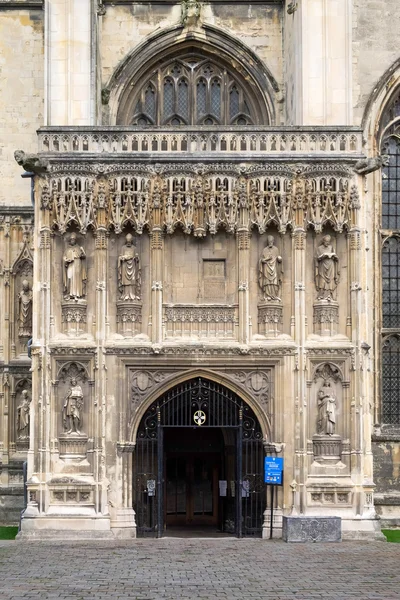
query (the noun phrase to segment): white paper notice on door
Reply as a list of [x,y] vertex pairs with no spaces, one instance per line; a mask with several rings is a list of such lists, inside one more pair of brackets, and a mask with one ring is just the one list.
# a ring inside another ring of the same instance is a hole
[[219,480],[219,496],[222,497],[226,497],[227,495],[227,481],[225,480]]

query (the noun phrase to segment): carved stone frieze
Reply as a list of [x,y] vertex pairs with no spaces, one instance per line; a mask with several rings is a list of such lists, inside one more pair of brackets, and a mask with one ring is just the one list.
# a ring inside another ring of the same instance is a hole
[[[129,224],[139,235],[154,226],[155,208],[160,212],[159,227],[170,235],[179,227],[188,234],[203,237],[208,232],[214,235],[220,228],[232,233],[240,232],[239,247],[244,249],[247,245],[246,237],[254,226],[262,234],[269,225],[275,225],[282,234],[290,227],[312,227],[319,233],[328,225],[338,232],[352,227],[353,211],[359,207],[357,185],[353,183],[351,170],[344,164],[316,164],[311,167],[297,164],[249,164],[245,166],[229,163],[189,164],[173,163],[154,165],[138,163],[72,163],[52,163],[50,174],[41,190],[41,208],[52,212],[53,225],[63,234],[71,226],[78,228],[81,233],[104,226],[119,233]],[[99,209],[106,215],[106,223],[99,221]]]
[[338,435],[319,435],[317,434],[313,436],[313,449],[314,457],[317,462],[325,462],[330,461],[337,462],[341,457],[341,437]]
[[87,452],[87,445],[88,437],[84,434],[71,434],[63,433],[58,436],[59,444],[59,451],[61,459],[74,459],[81,460],[86,458]]
[[[233,346],[227,345],[220,346],[205,345],[199,344],[188,346],[187,344],[181,345],[165,345],[158,346],[159,354],[175,356],[184,358],[190,356],[214,357],[239,356],[243,355],[243,347],[238,345]],[[295,355],[297,351],[294,346],[280,346],[272,348],[267,346],[259,345],[255,346],[245,346],[246,354],[253,356],[269,357],[278,358],[282,356],[288,356]],[[103,349],[104,353],[109,355],[132,356],[147,356],[153,354],[153,350],[151,345],[142,346],[136,345],[131,347],[107,347]]]
[[330,301],[323,300],[314,303],[314,308],[313,320],[315,333],[322,335],[335,335],[337,332],[337,326],[339,322],[339,306],[337,302],[332,300]]
[[125,336],[132,336],[140,333],[142,320],[142,306],[140,302],[126,301],[119,301],[117,304],[117,328],[119,333]]
[[283,307],[281,302],[273,302],[258,304],[258,316],[259,334],[269,337],[274,337],[280,333],[283,320]]
[[183,337],[187,336],[233,338],[235,334],[235,328],[238,318],[237,309],[237,305],[216,305],[212,306],[208,305],[175,305],[164,305],[164,319],[166,331],[168,337]]
[[62,315],[63,331],[70,334],[77,335],[86,331],[87,313],[87,303],[83,298],[78,300],[73,300],[69,302],[62,302]]

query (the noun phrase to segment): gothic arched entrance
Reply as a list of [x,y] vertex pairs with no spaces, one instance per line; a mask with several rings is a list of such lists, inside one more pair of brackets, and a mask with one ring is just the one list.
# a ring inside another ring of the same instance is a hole
[[185,527],[210,526],[217,530],[239,536],[261,536],[266,495],[263,480],[263,438],[260,425],[252,409],[236,394],[221,384],[201,377],[197,377],[179,384],[171,389],[151,405],[142,418],[138,429],[133,466],[133,503],[136,514],[138,536],[149,536],[160,537],[172,527],[177,526]]

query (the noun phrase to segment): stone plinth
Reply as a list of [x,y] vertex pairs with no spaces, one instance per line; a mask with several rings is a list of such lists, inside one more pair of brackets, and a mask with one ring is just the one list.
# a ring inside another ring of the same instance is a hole
[[323,336],[332,336],[337,334],[339,319],[339,309],[338,302],[331,300],[318,300],[313,304],[314,311],[313,315],[314,331],[317,334]]
[[268,302],[265,302],[258,304],[258,333],[267,337],[275,337],[282,332],[283,312],[282,303],[277,301],[272,301]]
[[338,462],[341,458],[341,436],[335,434],[331,435],[323,434],[315,434],[313,437],[313,452],[315,460],[321,462],[329,461],[333,461]]
[[26,452],[29,448],[29,438],[21,438],[16,440],[16,451],[19,452]]
[[83,299],[78,299],[74,300],[62,301],[62,314],[63,332],[68,334],[77,335],[86,332],[87,314],[87,302]]
[[142,306],[140,302],[119,301],[117,304],[117,329],[118,333],[123,335],[126,337],[130,337],[138,334],[141,332],[142,312]]
[[82,459],[86,458],[87,450],[87,444],[88,438],[86,434],[70,433],[71,434],[63,433],[59,435],[59,451],[61,459]]
[[284,542],[341,542],[341,517],[315,517],[297,516],[299,517],[283,516],[283,522],[282,537]]

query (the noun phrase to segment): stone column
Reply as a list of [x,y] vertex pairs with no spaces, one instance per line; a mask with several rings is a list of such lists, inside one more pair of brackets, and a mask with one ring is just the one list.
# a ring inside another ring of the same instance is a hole
[[159,177],[153,182],[152,199],[152,218],[150,238],[151,266],[151,341],[156,348],[161,344],[163,335],[162,327],[163,325],[163,281],[164,277],[163,268],[163,254],[164,246],[162,225],[161,221],[162,215],[162,183]]
[[[3,261],[0,265],[1,282],[0,297],[0,305],[2,308],[0,318],[1,333],[0,334],[1,339],[0,343],[1,347],[0,358],[5,364],[9,364],[10,360],[10,339],[11,335],[10,326],[10,299],[11,292],[10,281],[10,263],[11,259],[10,252],[10,217],[5,215],[0,232],[1,238],[2,259]],[[8,485],[9,443],[9,404],[10,382],[10,376],[8,372],[3,372],[2,376],[0,400],[1,418],[1,428],[0,439],[2,442],[1,460],[4,467],[0,476],[0,480],[3,485]]]
[[238,291],[238,303],[239,307],[238,326],[239,324],[238,339],[239,343],[244,345],[248,344],[249,340],[249,263],[250,239],[248,229],[243,229],[238,231],[237,237],[238,257],[238,278],[239,282]]
[[286,100],[289,123],[300,125],[352,125],[352,88],[351,84],[352,74],[352,31],[351,24],[352,4],[351,0],[296,0],[287,5],[285,13],[285,45],[288,55],[295,57],[286,64],[285,80],[294,83],[292,94]]
[[[90,408],[93,435],[94,441],[93,445],[94,451],[93,473],[95,483],[98,489],[96,511],[103,514],[108,514],[107,487],[105,482],[106,476],[106,455],[105,440],[111,437],[107,435],[106,416],[106,372],[103,366],[105,362],[103,348],[106,338],[107,304],[107,274],[109,258],[108,253],[108,234],[105,226],[106,220],[105,206],[98,208],[98,225],[95,235],[95,262],[96,284],[95,328],[93,332],[96,342],[96,352],[94,378],[94,395],[95,401]],[[113,382],[109,383],[113,386]]]
[[45,0],[45,79],[46,83],[45,98],[45,125],[76,125],[95,125],[95,107],[96,103],[95,80],[92,75],[94,58],[97,50],[93,38],[95,31],[92,21],[92,0]]
[[[28,453],[28,482],[34,474],[36,481],[34,496],[40,512],[47,509],[48,499],[44,474],[51,472],[51,459],[50,436],[51,419],[50,400],[52,396],[51,381],[52,366],[49,346],[50,338],[50,324],[54,319],[52,311],[61,298],[62,288],[56,289],[54,279],[52,275],[52,245],[54,241],[51,232],[50,222],[51,216],[51,200],[47,205],[42,204],[41,195],[43,181],[38,182],[36,177],[35,196],[35,228],[39,235],[37,255],[34,262],[33,285],[33,305],[42,307],[37,311],[33,310],[32,379],[32,391],[30,439],[30,449]],[[28,491],[31,489],[28,483]]]
[[296,480],[299,485],[299,493],[296,497],[300,500],[299,512],[302,513],[306,504],[307,453],[307,405],[306,401],[307,391],[305,377],[305,370],[306,358],[304,346],[307,337],[306,320],[306,297],[305,293],[306,255],[306,235],[303,225],[303,214],[300,202],[296,216],[296,226],[293,233],[293,271],[294,293],[294,316],[292,330],[292,334],[296,342],[298,355],[295,363],[294,384],[295,405],[296,409],[293,435],[295,436],[294,449],[295,453],[294,474]]

